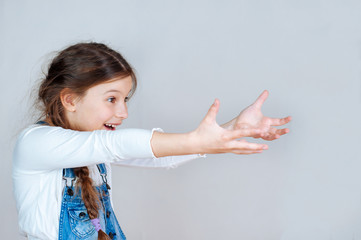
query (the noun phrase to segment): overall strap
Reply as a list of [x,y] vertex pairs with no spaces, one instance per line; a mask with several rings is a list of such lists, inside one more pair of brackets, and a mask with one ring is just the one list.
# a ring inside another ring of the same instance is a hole
[[49,125],[47,122],[43,121],[39,121],[37,122],[36,123],[36,124],[45,125]]
[[73,169],[71,168],[65,168],[67,169],[63,169],[63,178],[74,178],[76,177]]
[[110,187],[107,182],[107,173],[106,168],[104,163],[100,164],[98,164],[97,167],[99,171],[103,181],[103,183],[105,183],[108,190],[110,190]]
[[65,187],[67,190],[68,195],[73,196],[74,193],[73,192],[72,188],[74,184],[76,177],[72,168],[65,168],[67,169],[63,169],[63,179],[65,182]]
[[100,164],[97,165],[97,166],[100,173],[101,174],[105,174],[106,176],[107,173],[106,168],[104,163]]

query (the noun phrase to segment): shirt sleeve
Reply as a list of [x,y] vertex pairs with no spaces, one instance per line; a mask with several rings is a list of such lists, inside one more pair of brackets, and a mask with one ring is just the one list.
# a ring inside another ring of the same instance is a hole
[[[175,168],[185,163],[195,159],[201,158],[205,158],[206,156],[207,155],[195,154],[188,155],[174,156],[161,157],[159,158],[155,157],[153,153],[151,158],[142,158],[130,159],[126,159],[122,161],[113,162],[114,165],[128,166],[131,167],[152,168],[164,168],[168,169]],[[153,128],[152,131],[152,135],[154,131],[162,132],[164,131],[160,128]]]
[[90,132],[77,131],[50,126],[38,125],[33,125],[22,132],[19,136],[16,143],[13,156],[13,167],[26,170],[49,170],[63,168],[71,168],[85,166],[107,162],[111,163],[116,162],[133,159],[154,158],[150,143],[152,132],[151,130],[135,129],[123,129],[114,131],[98,130]]
[[195,159],[200,158],[205,158],[206,156],[207,155],[193,154],[191,155],[171,156],[156,158],[157,157],[152,158],[132,159],[127,159],[122,161],[114,162],[114,164],[118,165],[134,167],[151,168],[164,168],[168,169],[175,168],[183,164]]

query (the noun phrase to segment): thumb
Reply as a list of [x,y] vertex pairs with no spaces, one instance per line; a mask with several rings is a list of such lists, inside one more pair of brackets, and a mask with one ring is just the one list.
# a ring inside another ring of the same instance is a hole
[[216,116],[219,110],[220,103],[218,99],[215,99],[214,103],[212,104],[207,113],[204,119],[204,120],[212,122],[215,122],[216,120]]
[[261,108],[263,104],[267,98],[269,94],[270,93],[266,90],[265,89],[259,97],[258,97],[254,103],[254,104],[257,108]]

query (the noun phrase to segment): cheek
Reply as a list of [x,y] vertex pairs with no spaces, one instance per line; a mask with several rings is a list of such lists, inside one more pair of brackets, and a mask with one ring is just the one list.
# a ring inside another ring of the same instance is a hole
[[101,106],[93,104],[94,105],[88,105],[81,110],[79,115],[81,119],[85,122],[92,124],[94,124],[98,122],[103,119],[106,111]]
[[97,129],[107,122],[111,119],[114,113],[112,106],[110,106],[106,103],[96,103],[92,102],[94,103],[92,104],[83,105],[81,109],[78,113],[79,113],[79,117],[78,120],[81,124],[83,126],[87,128],[88,129]]
[[93,115],[95,119],[97,119],[103,121],[108,120],[113,116],[114,112],[111,107],[105,106],[101,108],[96,109],[98,110],[96,111],[94,111]]

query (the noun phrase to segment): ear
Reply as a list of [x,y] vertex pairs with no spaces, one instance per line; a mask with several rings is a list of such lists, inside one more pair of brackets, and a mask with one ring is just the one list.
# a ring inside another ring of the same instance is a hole
[[76,102],[77,98],[76,94],[69,89],[67,87],[60,92],[60,98],[63,106],[65,110],[69,111],[70,112],[75,112],[76,110]]

